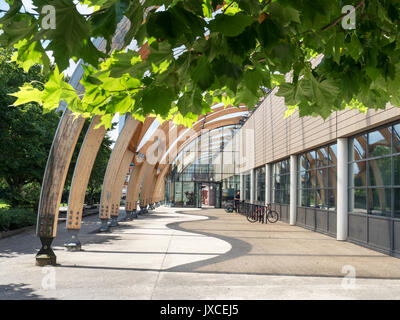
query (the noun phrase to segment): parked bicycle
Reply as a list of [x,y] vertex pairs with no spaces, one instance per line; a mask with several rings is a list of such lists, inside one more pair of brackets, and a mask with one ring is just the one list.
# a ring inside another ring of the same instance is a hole
[[271,223],[276,223],[279,219],[279,213],[276,211],[271,209],[271,205],[267,203],[267,206],[260,206],[255,208],[255,210],[248,212],[247,216],[247,220],[252,223],[259,222],[263,223],[267,223],[267,221]]

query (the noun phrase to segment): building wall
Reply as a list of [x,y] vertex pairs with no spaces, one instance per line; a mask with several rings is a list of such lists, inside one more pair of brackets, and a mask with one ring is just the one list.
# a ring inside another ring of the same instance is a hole
[[364,114],[357,110],[346,110],[332,113],[325,121],[320,117],[306,117],[300,118],[297,111],[285,120],[284,115],[287,109],[284,103],[284,99],[275,95],[279,88],[274,88],[261,105],[257,108],[239,131],[241,142],[241,164],[238,172],[245,172],[253,168],[269,163],[275,162],[285,158],[292,154],[296,154],[334,141],[338,138],[348,136],[400,119],[400,109],[389,104],[385,110],[369,110]]

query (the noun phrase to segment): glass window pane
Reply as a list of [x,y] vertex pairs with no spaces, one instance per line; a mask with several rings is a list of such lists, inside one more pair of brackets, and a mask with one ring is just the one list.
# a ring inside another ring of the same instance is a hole
[[336,189],[333,189],[328,191],[328,202],[329,210],[336,210],[336,201],[337,193]]
[[373,186],[382,186],[391,185],[391,177],[392,173],[391,166],[391,157],[387,157],[385,158],[377,159],[369,161],[369,167],[370,185]]
[[393,138],[393,153],[400,153],[400,124],[397,124],[393,126],[392,134]]
[[179,207],[182,206],[183,202],[182,201],[182,182],[175,182],[175,194],[174,198],[175,206]]
[[374,189],[369,189],[369,212],[374,215],[391,216],[391,189],[386,188],[372,188]]
[[394,167],[394,171],[393,169],[394,175],[394,185],[400,185],[400,156],[395,156],[393,157]]
[[306,156],[308,160],[310,165],[310,169],[315,169],[316,167],[316,153],[315,151],[311,151],[311,152],[306,153]]
[[300,171],[309,169],[310,168],[310,164],[308,159],[307,159],[306,155],[302,155],[301,157],[300,155],[299,165],[299,169]]
[[300,174],[300,188],[312,188],[311,177],[311,175],[309,171],[301,171]]
[[337,163],[337,144],[332,144],[334,145],[329,146],[329,161],[330,165],[336,165]]
[[324,169],[319,169],[315,172],[317,172],[317,184],[316,182],[317,188],[327,188],[328,186],[328,169],[326,168]]
[[328,208],[328,190],[326,189],[317,189],[316,192],[316,204],[317,208],[326,209]]
[[363,134],[365,135],[360,135],[350,140],[349,147],[350,145],[350,161],[356,161],[361,160],[366,158],[366,153],[367,135]]
[[194,206],[194,183],[192,182],[184,182],[183,185],[183,205],[186,206]]
[[364,161],[355,163],[349,165],[349,187],[351,187],[356,186],[354,187],[366,186],[366,163],[367,162]]
[[337,184],[337,166],[328,168],[329,179],[329,183],[328,187],[331,188],[335,188],[336,190]]
[[319,167],[328,166],[329,159],[328,156],[328,147],[322,147],[316,151],[317,159],[317,166]]
[[368,136],[368,158],[382,156],[391,154],[391,136],[390,132],[388,128],[382,128],[384,129],[377,130],[369,133]]
[[304,189],[299,191],[300,205],[304,207],[308,207],[309,205],[309,196],[310,190],[308,189]]
[[366,213],[366,190],[367,189],[364,188],[360,189],[349,189],[349,212],[362,213]]

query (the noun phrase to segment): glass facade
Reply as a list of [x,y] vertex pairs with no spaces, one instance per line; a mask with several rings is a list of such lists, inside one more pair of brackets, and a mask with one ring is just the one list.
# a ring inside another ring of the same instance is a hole
[[290,161],[291,160],[288,159],[272,164],[272,201],[275,203],[286,204],[290,204]]
[[244,199],[247,203],[248,202],[251,200],[250,194],[251,196],[251,174],[249,173],[245,173],[247,174],[243,174],[244,186],[243,184],[244,190]]
[[380,216],[400,218],[400,124],[395,124],[352,137],[349,141],[349,212],[376,215]]
[[235,192],[239,190],[239,176],[235,176],[235,167],[239,161],[239,136],[235,134],[237,130],[237,126],[233,125],[207,131],[201,133],[201,135],[187,145],[177,156],[171,165],[171,170],[166,183],[168,186],[167,201],[172,204],[179,207],[196,207],[201,206],[202,200],[207,199],[207,204],[219,207],[226,201],[233,200]]
[[254,175],[255,173],[255,186],[254,190],[255,190],[254,198],[256,202],[265,202],[265,166],[255,169]]
[[330,144],[332,145],[324,146],[303,154],[299,155],[298,172],[298,206],[303,207],[311,207],[329,210],[336,210],[336,201],[337,193],[336,189],[337,175],[336,171],[337,167],[337,144]]

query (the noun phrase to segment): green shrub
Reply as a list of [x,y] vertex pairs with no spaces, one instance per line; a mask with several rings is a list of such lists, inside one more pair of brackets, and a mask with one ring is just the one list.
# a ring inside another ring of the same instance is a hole
[[7,231],[21,228],[23,227],[35,225],[36,221],[36,213],[30,208],[16,208],[8,209],[2,208],[4,209],[0,209],[0,231]]

